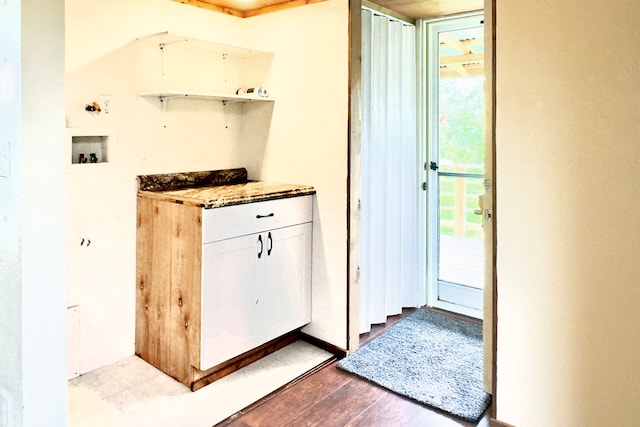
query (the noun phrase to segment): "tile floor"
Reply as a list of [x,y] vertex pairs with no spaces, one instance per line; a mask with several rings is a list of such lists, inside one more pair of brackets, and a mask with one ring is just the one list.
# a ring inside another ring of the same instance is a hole
[[302,341],[298,341],[236,372],[194,392],[137,357],[132,356],[118,362],[84,374],[69,381],[69,427],[176,427],[210,427],[270,393],[331,358],[332,354]]

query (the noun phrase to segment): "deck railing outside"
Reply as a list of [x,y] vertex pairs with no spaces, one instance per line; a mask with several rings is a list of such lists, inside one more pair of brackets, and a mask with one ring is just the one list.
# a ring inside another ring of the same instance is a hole
[[441,235],[479,239],[483,239],[482,220],[482,215],[478,215],[473,211],[480,208],[478,196],[483,194],[483,165],[472,164],[449,166],[441,164],[441,172],[448,172],[468,174],[477,174],[479,177],[462,177],[440,176],[440,231]]

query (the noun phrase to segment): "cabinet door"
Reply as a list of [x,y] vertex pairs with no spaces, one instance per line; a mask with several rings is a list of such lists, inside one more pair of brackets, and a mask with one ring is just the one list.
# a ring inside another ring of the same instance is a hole
[[299,225],[278,229],[263,233],[265,240],[266,258],[264,262],[264,276],[260,289],[261,296],[259,307],[260,315],[265,320],[260,324],[262,337],[266,341],[309,323],[311,319],[311,267],[312,229],[311,222]]
[[202,284],[201,338],[200,369],[205,370],[245,352],[256,346],[256,307],[257,301],[256,284],[261,274],[262,259],[257,258],[262,248],[263,254],[266,246],[262,235],[254,234],[203,245],[202,264],[203,271]]

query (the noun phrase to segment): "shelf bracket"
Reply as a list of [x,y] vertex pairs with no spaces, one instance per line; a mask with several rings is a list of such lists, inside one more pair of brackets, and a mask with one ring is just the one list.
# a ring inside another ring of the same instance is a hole
[[161,71],[161,75],[164,76],[165,76],[165,48],[166,44],[164,43],[159,43],[160,56],[160,60],[161,64],[160,63]]
[[168,102],[168,98],[160,95],[159,100],[161,104],[161,109],[163,114],[166,113],[167,106]]
[[229,102],[226,100],[222,100],[222,103],[224,107],[225,121],[225,129],[228,129],[229,125]]

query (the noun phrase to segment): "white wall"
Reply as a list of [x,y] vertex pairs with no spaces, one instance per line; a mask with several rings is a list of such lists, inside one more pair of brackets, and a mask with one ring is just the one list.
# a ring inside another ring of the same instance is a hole
[[[148,0],[132,2],[73,1],[66,1],[66,108],[67,126],[71,128],[108,128],[112,133],[109,164],[70,166],[70,153],[65,160],[69,193],[67,247],[69,255],[67,266],[69,274],[67,304],[79,306],[79,372],[83,373],[133,354],[135,338],[135,227],[136,220],[135,176],[142,174],[214,169],[240,166],[240,158],[230,155],[238,130],[224,130],[222,105],[200,101],[172,101],[165,114],[158,101],[137,97],[138,87],[147,80],[137,74],[139,48],[132,42],[138,37],[168,30],[216,38],[219,32],[225,39],[238,32],[239,19],[168,1]],[[84,107],[105,94],[111,97],[110,113],[92,114],[84,111]],[[81,246],[82,239],[92,241],[90,246]],[[159,60],[153,72],[160,74]]]
[[640,158],[640,57],[634,53],[640,41],[640,3],[616,0],[600,5],[574,0],[539,2],[497,1],[497,197],[498,290],[497,419],[519,426],[634,426],[640,424],[640,341],[638,337],[640,289]]
[[314,219],[313,272],[313,322],[304,332],[346,349],[347,283],[346,267],[347,247],[347,191],[348,47],[348,2],[344,0],[331,0],[324,2],[255,17],[245,21],[245,29],[250,45],[262,44],[275,52],[267,84],[276,98],[267,144],[255,152],[264,152],[262,156],[248,156],[248,162],[258,162],[250,170],[255,178],[272,181],[299,182],[313,185],[317,191]]
[[[20,54],[21,45],[20,34],[21,27],[19,1],[13,1],[0,5],[0,65],[0,125],[3,135],[0,140],[0,200],[0,231],[2,235],[0,242],[0,310],[0,348],[4,349],[3,356],[0,360],[0,411],[9,406],[17,408],[22,406],[22,349],[21,260],[20,181],[18,174],[10,171],[20,171],[20,161],[19,152],[21,137],[21,126],[22,112],[20,106],[21,100],[20,81],[21,77]],[[12,424],[22,425],[22,412],[12,410],[10,415],[0,415]]]
[[0,425],[66,425],[65,327],[64,202],[62,163],[63,147],[60,143],[64,134],[63,86],[64,8],[63,1],[13,0],[0,5],[0,123],[3,130],[0,142],[0,222],[3,228],[0,243],[0,313],[0,345],[3,355],[0,359]]
[[[70,282],[68,304],[80,304],[80,372],[85,372],[134,353],[135,295],[135,175],[213,169],[247,166],[250,178],[316,185],[318,193],[314,232],[313,293],[314,318],[308,333],[341,347],[346,347],[346,212],[347,4],[342,0],[331,1],[245,20],[174,2],[159,0],[122,1],[66,0],[66,107],[68,127],[115,128],[112,161],[98,168],[67,167],[69,199],[68,270],[77,279]],[[275,99],[275,105],[256,104],[232,104],[227,112],[220,102],[193,100],[171,100],[164,111],[157,100],[138,97],[138,84],[146,81],[138,61],[144,52],[132,41],[137,37],[169,30],[222,43],[275,52],[263,84]],[[110,114],[93,114],[83,111],[85,105],[105,94],[112,96]],[[319,95],[310,97],[306,89],[314,81],[321,87]],[[86,236],[93,241],[89,249],[78,244]]]

